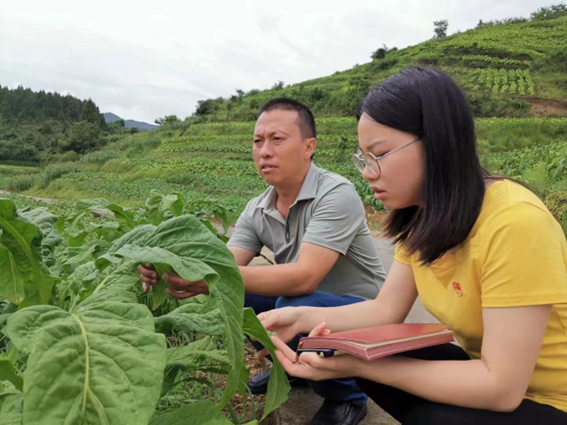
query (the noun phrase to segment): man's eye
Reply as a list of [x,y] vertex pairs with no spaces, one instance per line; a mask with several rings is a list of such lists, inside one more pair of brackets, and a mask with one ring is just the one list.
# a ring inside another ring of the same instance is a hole
[[258,143],[262,140],[257,139],[252,142],[256,144]]

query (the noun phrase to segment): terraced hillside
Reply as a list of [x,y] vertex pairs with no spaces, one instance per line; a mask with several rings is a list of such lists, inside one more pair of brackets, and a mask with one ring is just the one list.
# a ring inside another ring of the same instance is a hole
[[[77,199],[92,197],[102,197],[128,205],[140,205],[152,189],[165,193],[181,193],[187,201],[210,200],[229,208],[229,219],[234,221],[249,199],[263,191],[267,187],[257,173],[251,156],[253,123],[248,122],[194,124],[183,129],[171,130],[165,129],[131,135],[107,146],[103,150],[83,155],[78,161],[53,164],[42,168],[4,166],[0,168],[0,189],[50,197]],[[558,118],[489,118],[476,120],[481,156],[486,166],[495,173],[526,180],[543,196],[553,201],[554,211],[561,220],[567,220],[567,120]],[[315,164],[345,176],[353,182],[365,202],[379,209],[365,183],[349,160],[357,144],[355,118],[322,118],[317,121],[319,132],[319,143],[315,158]]]
[[400,50],[384,50],[372,61],[332,75],[288,86],[277,84],[270,90],[253,90],[247,93],[239,92],[228,99],[210,99],[200,103],[196,114],[204,120],[252,120],[258,107],[267,100],[279,96],[289,96],[308,103],[319,116],[352,116],[361,98],[367,90],[403,68],[412,65],[436,66],[452,75],[467,91],[477,117],[504,116],[567,116],[567,8],[558,6],[553,13],[550,8],[535,12],[530,19],[508,19],[503,22],[480,23],[476,28],[439,39],[434,39]]

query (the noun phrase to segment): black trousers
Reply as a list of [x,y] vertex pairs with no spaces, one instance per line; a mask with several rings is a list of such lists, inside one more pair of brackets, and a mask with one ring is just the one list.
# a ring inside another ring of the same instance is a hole
[[[550,406],[525,399],[515,411],[507,413],[460,407],[451,405],[435,403],[416,396],[395,388],[363,379],[356,379],[358,386],[379,406],[404,425],[441,425],[445,424],[466,425],[504,425],[508,424],[519,425],[567,425],[567,413]],[[439,346],[426,348],[404,353],[406,357],[428,360],[471,360],[463,349],[453,344],[448,344]]]

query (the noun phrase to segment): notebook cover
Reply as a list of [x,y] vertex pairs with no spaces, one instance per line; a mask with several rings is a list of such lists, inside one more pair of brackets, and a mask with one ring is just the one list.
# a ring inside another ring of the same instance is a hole
[[[332,349],[345,352],[365,359],[370,360],[420,348],[448,343],[454,340],[449,326],[438,324],[394,324],[343,332],[322,336],[300,338],[299,349]],[[361,344],[382,344],[378,346],[370,346],[358,345]]]
[[391,324],[374,327],[334,333],[327,335],[312,337],[303,337],[300,341],[331,340],[339,340],[366,343],[378,343],[407,338],[423,336],[429,334],[452,328],[451,326],[440,324]]

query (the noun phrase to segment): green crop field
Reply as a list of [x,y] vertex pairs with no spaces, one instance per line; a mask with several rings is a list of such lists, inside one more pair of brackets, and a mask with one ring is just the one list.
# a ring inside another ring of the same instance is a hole
[[[17,166],[3,166],[0,170],[0,188],[38,196],[73,199],[77,200],[90,197],[102,197],[131,206],[141,206],[152,189],[164,193],[180,193],[189,202],[195,202],[202,199],[222,205],[228,209],[229,220],[233,223],[248,201],[265,190],[266,185],[257,173],[251,155],[253,123],[195,123],[184,130],[161,130],[133,135],[107,146],[105,150],[84,155],[77,161],[52,164],[42,169]],[[494,173],[523,180],[534,187],[540,196],[555,199],[564,195],[567,188],[567,120],[560,118],[479,118],[476,123],[481,158],[486,168]],[[319,143],[314,160],[317,165],[347,177],[354,183],[359,193],[368,204],[380,209],[382,205],[374,202],[368,187],[349,160],[357,145],[355,118],[322,118],[317,121],[319,132]],[[560,220],[565,218],[565,207],[556,207],[554,202],[552,210]]]

